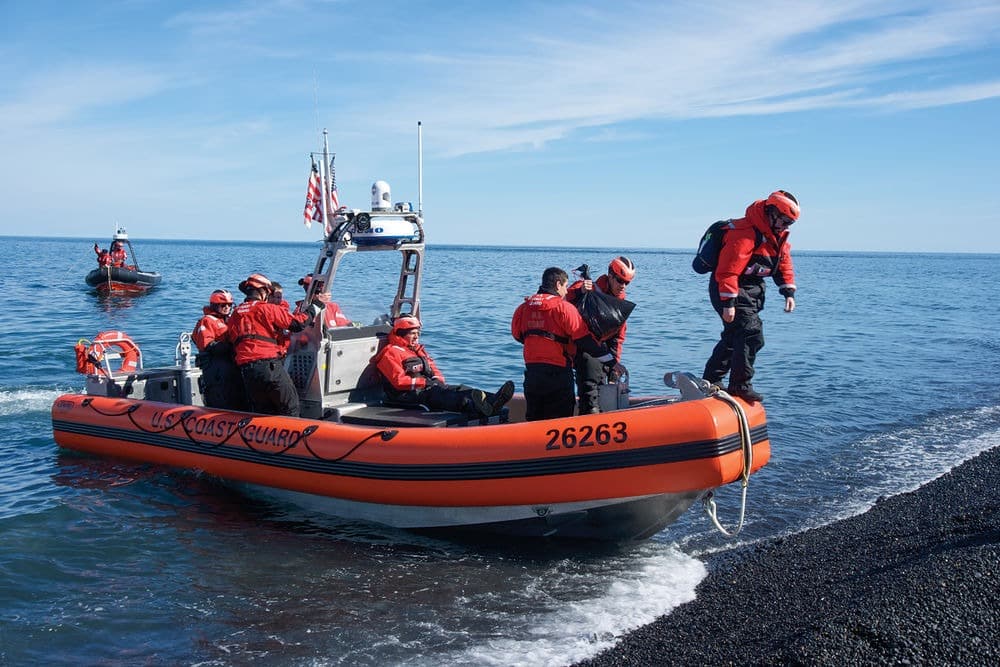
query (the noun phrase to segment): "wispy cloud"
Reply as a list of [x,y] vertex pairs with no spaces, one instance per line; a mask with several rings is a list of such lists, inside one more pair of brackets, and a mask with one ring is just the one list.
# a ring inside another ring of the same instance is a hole
[[935,107],[981,101],[1000,97],[1000,80],[985,83],[955,86],[922,91],[903,91],[888,93],[883,96],[866,98],[863,102],[864,106],[879,107],[884,109],[901,110]]
[[[67,201],[93,217],[111,209],[144,210],[174,225],[196,219],[192,211],[243,211],[241,236],[256,218],[258,238],[273,236],[271,222],[301,203],[297,159],[315,145],[315,129],[336,128],[336,151],[351,155],[350,168],[366,175],[398,165],[416,119],[434,132],[426,149],[433,158],[492,153],[491,166],[510,156],[520,169],[558,161],[569,171],[578,155],[570,148],[604,142],[608,151],[634,156],[663,138],[669,121],[764,116],[834,110],[861,116],[1000,99],[1000,4],[995,0],[759,1],[750,6],[736,1],[609,2],[407,3],[400,0],[342,1],[274,0],[230,4],[223,10],[191,9],[172,14],[170,3],[128,3],[54,22],[44,11],[24,12],[26,22],[0,50],[0,143],[4,145],[3,184],[11,210],[39,212],[66,226],[80,223],[62,209]],[[52,198],[45,178],[55,155],[60,158],[64,198]],[[522,156],[570,139],[544,156]],[[679,152],[690,147],[676,134],[668,139]],[[44,34],[63,48],[45,48],[36,36]]]
[[79,120],[82,115],[95,110],[103,109],[154,96],[169,87],[169,77],[158,72],[129,65],[85,64],[78,63],[71,67],[67,66],[26,79],[15,89],[7,91],[8,101],[0,101],[0,128],[22,130],[26,128]]
[[277,19],[290,12],[299,13],[310,3],[300,0],[269,0],[221,10],[208,9],[183,11],[166,20],[166,27],[186,30],[197,36],[210,37],[221,35],[242,35],[258,30],[272,20]]
[[[352,20],[371,29],[363,35],[320,29],[322,25],[339,26],[328,13],[362,10],[359,5],[276,0],[219,11],[189,10],[164,20],[167,32],[183,31],[206,58],[214,47],[226,65],[206,71],[186,59],[160,60],[144,68],[139,62],[62,66],[16,85],[0,106],[0,118],[6,125],[64,123],[91,111],[162,95],[174,85],[214,87],[226,84],[211,77],[258,75],[309,91],[309,66],[288,77],[274,62],[307,54],[325,63],[320,105],[332,105],[345,126],[360,123],[373,129],[408,127],[416,117],[440,128],[438,150],[451,155],[537,147],[587,128],[608,128],[631,121],[790,113],[817,109],[867,106],[886,110],[961,103],[995,96],[999,77],[955,70],[948,57],[998,49],[1000,6],[995,2],[757,2],[751,9],[741,2],[578,4],[515,5],[516,13],[497,9],[491,15],[452,22],[431,15],[411,33],[398,27],[380,32],[382,5]],[[194,109],[196,113],[215,119],[221,109]],[[231,109],[235,124],[259,121],[240,118],[240,108]],[[240,61],[239,51],[253,52],[256,63]],[[317,36],[328,38],[310,52]],[[335,39],[336,34],[355,35],[356,39]]]
[[[959,74],[944,58],[996,47],[1000,26],[1000,4],[975,2],[916,5],[912,3],[795,3],[756,3],[751,11],[743,3],[672,4],[667,9],[625,5],[622,10],[591,11],[576,28],[577,34],[559,39],[542,36],[539,27],[521,23],[498,31],[493,41],[509,45],[503,53],[474,54],[457,61],[436,56],[431,46],[423,58],[432,82],[421,90],[432,112],[426,115],[429,122],[448,129],[449,153],[456,154],[535,146],[565,137],[576,130],[646,119],[672,119],[785,113],[839,107],[911,108],[914,103],[947,105],[995,95],[997,79],[955,85]],[[389,116],[396,107],[412,118],[411,107],[398,98],[385,106]],[[399,119],[382,117],[395,125]]]

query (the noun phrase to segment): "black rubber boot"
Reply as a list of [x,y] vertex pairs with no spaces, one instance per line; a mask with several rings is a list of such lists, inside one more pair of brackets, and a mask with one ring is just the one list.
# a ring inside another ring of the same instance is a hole
[[752,385],[733,386],[731,385],[728,390],[729,394],[740,397],[749,402],[761,402],[763,398],[762,395],[755,391]]
[[510,401],[514,393],[515,386],[513,381],[506,381],[491,399],[491,414],[497,414],[503,406]]

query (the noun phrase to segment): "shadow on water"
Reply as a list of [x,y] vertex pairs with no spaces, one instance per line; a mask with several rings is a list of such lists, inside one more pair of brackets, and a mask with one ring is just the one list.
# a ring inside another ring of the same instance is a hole
[[138,293],[134,294],[124,293],[116,293],[100,292],[96,290],[89,290],[89,294],[94,300],[98,307],[105,312],[109,312],[119,309],[132,308],[135,304],[137,299],[146,295],[146,293]]
[[253,534],[263,529],[291,538],[297,535],[325,538],[332,544],[339,541],[387,545],[397,552],[414,549],[455,553],[469,553],[481,558],[515,559],[526,564],[540,565],[570,558],[583,561],[622,556],[638,544],[587,540],[508,536],[473,530],[405,530],[368,522],[351,520],[300,508],[292,503],[258,495],[253,486],[229,482],[211,475],[180,470],[158,465],[92,457],[68,451],[59,451],[52,480],[55,484],[83,491],[97,490],[113,494],[107,501],[124,512],[167,510],[196,527],[238,533]]

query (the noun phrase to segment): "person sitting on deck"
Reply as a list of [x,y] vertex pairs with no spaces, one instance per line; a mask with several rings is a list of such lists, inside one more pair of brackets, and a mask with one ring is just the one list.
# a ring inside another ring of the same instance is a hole
[[424,406],[432,410],[462,412],[477,416],[488,417],[499,413],[500,409],[512,398],[515,383],[508,381],[494,394],[463,385],[448,385],[424,346],[418,342],[422,323],[414,315],[404,315],[396,318],[385,345],[371,358],[382,378],[385,392],[391,402]]

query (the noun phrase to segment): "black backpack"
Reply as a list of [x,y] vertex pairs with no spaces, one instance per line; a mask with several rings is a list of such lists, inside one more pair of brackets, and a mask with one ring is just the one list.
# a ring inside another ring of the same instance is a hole
[[701,239],[695,256],[692,262],[692,269],[699,274],[711,273],[716,268],[723,243],[723,239],[727,230],[734,228],[732,219],[718,221],[709,226]]

